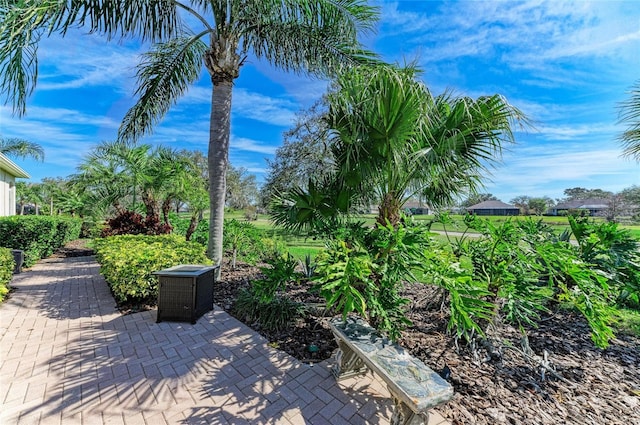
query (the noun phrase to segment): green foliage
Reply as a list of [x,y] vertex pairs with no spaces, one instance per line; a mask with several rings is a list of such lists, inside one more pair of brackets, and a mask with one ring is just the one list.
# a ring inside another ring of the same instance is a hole
[[11,280],[15,264],[13,256],[11,249],[0,247],[0,302],[2,302],[9,291],[9,284]]
[[[197,225],[194,232],[191,237],[191,241],[197,242],[205,246],[206,246],[208,242],[209,228],[209,222],[206,220],[200,220]],[[187,231],[190,224],[190,219],[188,218],[181,217],[176,214],[172,213],[169,217],[171,222],[173,226],[173,233],[183,236],[186,236]]]
[[298,282],[301,276],[296,270],[298,264],[297,260],[288,253],[284,254],[274,253],[263,260],[267,263],[267,267],[260,267],[263,278],[254,281],[252,285],[254,294],[264,302],[270,302],[279,294],[285,292],[287,285],[293,282]]
[[570,244],[567,238],[558,237],[548,225],[539,220],[508,220],[502,223],[496,223],[470,215],[464,220],[469,227],[481,233],[482,237],[460,240],[452,244],[450,251],[431,252],[428,272],[433,282],[449,291],[451,306],[450,329],[454,329],[459,336],[469,339],[475,334],[484,335],[483,329],[499,320],[516,325],[524,334],[527,326],[536,326],[541,312],[558,303],[575,309],[582,313],[591,327],[593,342],[600,347],[606,347],[613,334],[610,326],[612,319],[610,281],[611,275],[594,265],[583,260],[577,247]]
[[66,217],[52,216],[11,216],[0,218],[0,239],[5,247],[13,249],[19,249],[25,251],[25,267],[33,266],[39,259],[50,256],[55,250],[70,241],[78,238],[81,230],[81,220]]
[[578,243],[582,260],[593,265],[599,270],[606,274],[616,294],[619,303],[631,307],[640,308],[640,244],[627,230],[619,228],[616,222],[597,222],[583,218],[568,217],[572,233]]
[[159,270],[182,264],[208,264],[212,262],[206,258],[204,247],[199,243],[185,241],[182,237],[175,235],[161,235],[157,236],[141,235],[121,235],[94,240],[96,257],[101,266],[101,272],[109,284],[117,301],[121,303],[136,301],[154,301],[157,296],[158,284],[157,278],[152,273]]
[[285,297],[276,297],[267,302],[262,300],[261,297],[251,290],[244,289],[239,292],[235,303],[233,309],[234,314],[240,319],[248,323],[257,323],[266,330],[282,330],[290,326],[295,320],[303,315],[305,311],[304,305],[293,301]]
[[396,227],[390,225],[384,226],[378,225],[371,229],[358,228],[346,231],[342,237],[329,241],[327,249],[319,253],[316,259],[316,275],[314,279],[329,308],[336,308],[345,316],[353,311],[369,319],[376,328],[388,334],[391,339],[398,338],[402,329],[411,322],[405,316],[404,307],[408,301],[400,296],[400,291],[404,282],[417,280],[413,272],[421,268],[426,258],[425,253],[430,244],[427,227],[409,224]]
[[304,306],[286,297],[286,288],[290,283],[298,282],[300,275],[296,270],[297,260],[289,254],[283,254],[274,253],[264,260],[268,266],[260,268],[263,275],[262,279],[253,281],[250,289],[240,291],[234,305],[234,312],[241,318],[250,322],[257,322],[264,328],[270,330],[279,330],[283,329],[304,313]]
[[262,240],[262,233],[257,227],[250,223],[241,221],[234,219],[229,220],[225,220],[223,229],[223,247],[231,256],[231,262],[232,268],[236,268],[236,261],[238,257],[247,263],[254,264],[260,258],[264,251]]

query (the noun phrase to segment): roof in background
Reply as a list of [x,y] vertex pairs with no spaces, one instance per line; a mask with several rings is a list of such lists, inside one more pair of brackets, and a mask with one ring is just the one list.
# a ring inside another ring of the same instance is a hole
[[519,210],[519,208],[513,205],[507,204],[501,201],[497,200],[487,200],[467,208],[467,210],[484,209],[515,209]]
[[9,159],[4,154],[0,153],[0,170],[4,170],[15,177],[20,178],[30,178],[30,175]]
[[556,209],[578,209],[601,208],[607,208],[609,205],[609,200],[605,198],[588,198],[586,199],[581,199],[558,203],[554,208]]

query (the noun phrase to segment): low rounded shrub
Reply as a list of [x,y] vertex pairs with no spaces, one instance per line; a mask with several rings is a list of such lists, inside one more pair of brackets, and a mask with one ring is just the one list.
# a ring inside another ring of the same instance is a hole
[[9,291],[9,284],[12,278],[13,270],[15,265],[13,255],[11,249],[7,248],[0,247],[0,302],[2,302]]
[[101,264],[101,273],[107,281],[118,303],[137,302],[148,302],[155,303],[158,291],[158,278],[151,273],[166,268],[182,264],[212,264],[206,256],[205,249],[201,244],[185,241],[182,237],[175,235],[119,235],[94,240],[97,261]]
[[79,238],[82,222],[76,218],[53,216],[11,216],[0,218],[0,239],[5,247],[13,249],[19,249],[25,252],[24,266],[29,267],[35,264],[39,259],[48,257],[58,248],[70,241]]

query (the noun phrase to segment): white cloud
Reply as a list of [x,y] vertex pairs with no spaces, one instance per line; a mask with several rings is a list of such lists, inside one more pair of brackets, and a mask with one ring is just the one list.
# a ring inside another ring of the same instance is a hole
[[230,144],[231,151],[242,151],[260,153],[270,155],[276,154],[275,153],[277,146],[268,145],[267,143],[246,138],[242,137],[233,137]]

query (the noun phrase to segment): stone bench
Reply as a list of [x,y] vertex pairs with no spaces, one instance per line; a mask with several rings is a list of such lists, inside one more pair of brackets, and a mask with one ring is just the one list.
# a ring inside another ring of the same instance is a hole
[[398,345],[391,342],[360,318],[349,317],[345,320],[340,317],[331,320],[330,325],[339,348],[336,357],[337,361],[332,370],[337,380],[340,380],[365,373],[370,370],[376,373],[386,384],[394,402],[395,407],[390,424],[395,425],[423,425],[428,423],[428,410],[451,399],[453,395],[453,387],[439,375]]

